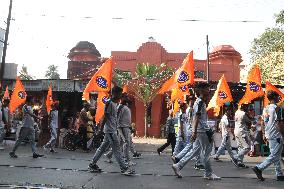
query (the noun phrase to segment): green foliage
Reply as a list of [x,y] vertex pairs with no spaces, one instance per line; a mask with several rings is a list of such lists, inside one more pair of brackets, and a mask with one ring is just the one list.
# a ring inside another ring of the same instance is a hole
[[57,69],[58,69],[58,66],[53,65],[49,65],[48,68],[47,72],[46,70],[45,78],[50,79],[60,79],[60,76]]
[[276,52],[281,51],[279,52],[284,52],[284,30],[283,26],[284,22],[284,11],[283,9],[280,13],[275,15],[276,22],[276,26],[272,28],[267,28],[264,33],[262,33],[259,37],[254,39],[252,43],[252,46],[250,50],[250,54],[252,55],[252,61],[254,61],[259,58],[267,55],[272,52]]
[[267,28],[257,39],[256,37],[252,43],[252,46],[250,50],[250,54],[252,55],[252,64],[257,64],[260,66],[263,82],[267,80],[275,84],[283,85],[284,83],[284,44],[284,9],[280,13],[275,15],[276,26],[272,28]]
[[270,53],[266,56],[264,56],[256,60],[255,63],[259,65],[260,67],[262,78],[263,84],[267,80],[274,84],[283,85],[284,85],[284,52],[273,52],[271,53]]
[[29,74],[28,75],[27,67],[24,65],[23,64],[20,73],[19,71],[19,76],[18,77],[22,80],[32,80],[35,78]]

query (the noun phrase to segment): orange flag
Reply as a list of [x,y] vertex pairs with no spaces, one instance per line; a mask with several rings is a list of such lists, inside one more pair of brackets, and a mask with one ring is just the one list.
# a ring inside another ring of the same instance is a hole
[[84,96],[85,100],[89,101],[89,93],[92,92],[106,92],[110,91],[111,87],[112,72],[112,68],[113,62],[112,58],[109,58],[99,69],[94,75],[89,82],[86,87],[83,93],[83,98]]
[[128,87],[129,86],[125,85],[123,87],[123,93],[128,93]]
[[50,83],[49,87],[46,99],[46,107],[48,114],[50,113],[52,102],[53,104],[52,91],[52,86]]
[[193,51],[191,51],[184,60],[182,65],[180,69],[176,72],[174,81],[177,82],[179,87],[186,85],[193,84],[194,82],[194,66]]
[[184,85],[186,86],[179,87],[175,87],[177,88],[172,89],[171,97],[171,101],[173,102],[177,99],[179,99],[183,101],[184,101],[184,96],[188,94],[189,94],[189,90],[188,86]]
[[15,86],[13,92],[11,96],[11,100],[9,105],[9,109],[12,114],[18,107],[24,103],[25,103],[27,94],[26,93],[23,85],[19,79],[18,77],[16,80]]
[[97,106],[95,118],[96,123],[99,123],[100,121],[104,115],[105,104],[107,101],[109,97],[108,98],[108,93],[104,92],[99,92],[98,95],[97,102]]
[[207,110],[214,108],[214,112],[217,117],[219,114],[220,109],[226,102],[230,102],[233,101],[233,100],[230,89],[224,75],[222,75],[222,76],[218,83],[217,88],[213,96],[208,105]]
[[239,109],[242,104],[246,104],[250,103],[253,99],[263,96],[264,94],[263,90],[261,86],[261,78],[260,69],[258,65],[255,65],[250,71],[248,75],[247,82],[246,91],[244,95],[240,101],[239,104]]
[[6,88],[3,98],[4,99],[10,99],[8,87],[7,85]]
[[172,77],[163,84],[161,88],[158,92],[158,94],[162,94],[170,90],[176,86],[176,85],[180,87],[194,83],[194,66],[193,51],[191,51],[184,60],[182,66],[176,71]]
[[269,82],[267,80],[266,83],[266,91],[264,99],[264,107],[266,107],[269,103],[269,101],[267,97],[267,92],[270,91],[276,91],[274,92],[278,93],[279,97],[278,105],[280,105],[284,100],[284,94],[282,92]]

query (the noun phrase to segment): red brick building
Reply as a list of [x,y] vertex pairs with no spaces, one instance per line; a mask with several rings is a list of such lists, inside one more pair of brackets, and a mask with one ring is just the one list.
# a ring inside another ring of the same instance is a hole
[[[112,51],[111,54],[113,56],[114,64],[114,68],[116,68],[124,71],[135,72],[136,66],[139,63],[146,63],[158,65],[164,63],[175,69],[181,66],[181,65],[188,52],[180,53],[170,53],[160,44],[156,42],[150,41],[141,45],[136,52],[120,51]],[[218,81],[223,73],[226,77],[228,82],[240,82],[240,64],[242,61],[240,53],[235,50],[231,45],[220,45],[213,49],[209,56],[210,61],[209,66],[209,81]],[[79,42],[70,52],[68,56],[70,60],[68,63],[68,79],[78,78],[85,79],[90,77],[95,71],[93,68],[102,64],[102,59],[100,58],[100,54],[97,50],[94,45],[87,42]],[[151,123],[146,131],[149,136],[159,137],[161,132],[161,126],[165,121],[168,114],[167,112],[165,98],[161,95],[157,95],[152,103],[151,114]],[[135,99],[132,109],[132,120],[136,125],[136,131],[139,136],[144,136],[144,104]],[[201,79],[206,79],[206,75],[207,65],[206,60],[195,60],[195,77]],[[86,63],[90,64],[92,66],[88,66]],[[87,72],[89,74],[81,74]]]

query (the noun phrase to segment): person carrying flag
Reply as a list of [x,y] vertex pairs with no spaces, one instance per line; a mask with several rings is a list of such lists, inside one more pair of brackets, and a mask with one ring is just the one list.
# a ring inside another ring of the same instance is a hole
[[269,142],[270,154],[265,160],[265,161],[259,164],[252,168],[252,169],[256,175],[259,180],[263,181],[265,180],[262,175],[262,171],[266,169],[269,166],[274,163],[275,169],[276,177],[278,181],[284,181],[284,176],[283,172],[281,168],[281,155],[283,148],[283,140],[282,136],[280,132],[279,125],[280,122],[283,122],[283,119],[281,115],[281,110],[279,106],[277,106],[278,99],[279,95],[274,91],[268,91],[267,93],[267,97],[270,102],[270,103],[266,108],[268,113],[267,118],[268,119],[265,125],[265,136],[268,140]]
[[102,170],[98,167],[97,162],[108,147],[111,146],[112,149],[115,157],[120,167],[122,175],[123,174],[128,175],[132,175],[136,172],[132,169],[130,169],[126,162],[123,160],[122,153],[120,149],[119,142],[117,134],[117,127],[118,123],[117,116],[117,107],[118,103],[121,98],[122,94],[122,88],[116,86],[112,88],[112,96],[110,100],[106,102],[105,108],[104,117],[102,121],[102,125],[104,133],[105,133],[103,141],[99,148],[97,150],[94,156],[92,161],[89,165],[89,170],[92,172],[101,172]]
[[43,157],[44,156],[37,153],[36,152],[35,136],[34,123],[34,118],[38,119],[42,119],[42,117],[39,117],[34,114],[32,109],[33,101],[32,97],[28,96],[27,98],[26,96],[26,102],[23,106],[22,110],[23,114],[23,125],[21,128],[18,140],[16,142],[12,150],[9,154],[11,158],[16,158],[18,157],[15,153],[18,147],[19,147],[23,140],[24,140],[27,138],[29,138],[31,145],[33,156],[33,158]]

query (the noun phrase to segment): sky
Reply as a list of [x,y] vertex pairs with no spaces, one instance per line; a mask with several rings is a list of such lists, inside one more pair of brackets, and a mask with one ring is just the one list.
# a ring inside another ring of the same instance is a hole
[[[219,45],[231,45],[240,52],[246,65],[250,62],[249,51],[253,39],[259,36],[266,28],[275,26],[274,14],[284,8],[284,0],[162,0],[105,0],[101,1],[97,0],[13,0],[12,18],[9,39],[6,62],[17,63],[19,71],[23,65],[27,66],[28,72],[38,79],[44,78],[48,66],[52,64],[57,65],[61,78],[67,78],[68,52],[80,41],[93,42],[103,57],[109,57],[112,51],[136,51],[143,43],[148,41],[148,37],[152,36],[169,52],[187,52],[194,51],[194,59],[206,59],[206,35],[209,36],[210,50]],[[9,0],[0,0],[0,27],[6,28]],[[186,20],[199,20],[197,21],[184,21]],[[240,21],[253,21],[251,22],[238,22]]]

